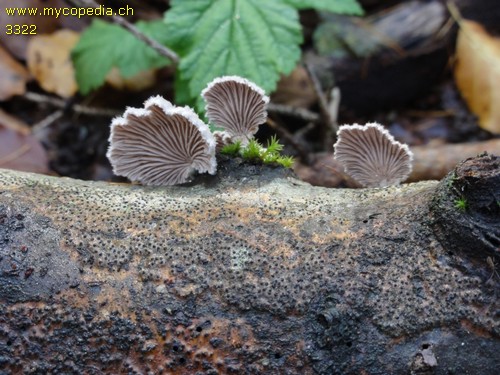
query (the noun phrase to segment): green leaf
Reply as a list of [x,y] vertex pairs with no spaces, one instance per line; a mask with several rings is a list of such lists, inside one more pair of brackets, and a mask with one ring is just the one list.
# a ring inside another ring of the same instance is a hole
[[[123,77],[130,77],[144,70],[167,65],[169,61],[160,55],[150,47],[126,30],[119,26],[98,20],[94,20],[90,27],[85,30],[72,52],[72,57],[76,72],[76,77],[81,93],[86,94],[103,84],[108,73],[113,67],[118,67]],[[163,21],[143,22],[139,21],[136,25],[139,30],[163,44],[165,40],[165,25]]]
[[362,15],[364,14],[363,10],[359,4],[356,0],[284,0],[285,2],[298,9],[313,9],[327,11],[340,14]]
[[195,107],[198,99],[201,101],[201,94],[195,97],[191,96],[189,89],[189,81],[181,80],[179,74],[176,74],[174,83],[175,99],[175,103],[178,105],[186,105],[191,107]]
[[218,76],[229,75],[239,75],[251,80],[268,92],[275,89],[280,73],[287,74],[294,69],[301,53],[299,46],[302,40],[301,28],[296,9],[281,0],[171,0],[171,8],[166,14],[165,20],[167,25],[166,35],[169,41],[168,45],[176,50],[182,56],[179,67],[180,81],[189,82],[189,91],[193,97],[197,97],[207,83]]

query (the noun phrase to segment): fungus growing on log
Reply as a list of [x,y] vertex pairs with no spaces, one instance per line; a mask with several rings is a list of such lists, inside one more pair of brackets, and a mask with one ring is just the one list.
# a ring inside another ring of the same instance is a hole
[[226,146],[233,143],[233,139],[232,138],[227,132],[223,131],[216,131],[212,133],[216,141],[216,151],[219,152]]
[[[240,163],[236,158],[221,160],[217,176],[203,186],[179,186],[151,189],[135,186],[84,181],[0,170],[0,374],[196,374],[404,374],[468,374],[497,375],[500,362],[500,291],[498,242],[500,158],[485,156],[464,162],[446,180],[422,182],[384,189],[331,189],[316,187],[294,180],[285,169]],[[458,190],[471,205],[464,214],[452,207]]]
[[266,121],[267,117],[267,105],[270,99],[265,94],[264,90],[259,87],[255,84],[244,78],[236,76],[223,76],[215,79],[200,93],[206,102],[206,113],[208,118],[214,125],[222,127],[227,134],[235,141],[241,141],[244,145],[249,141],[258,130],[258,126]]
[[347,173],[364,187],[384,187],[392,185],[396,185],[405,180],[410,175],[412,168],[412,160],[413,156],[408,146],[396,141],[389,132],[380,125],[376,123],[368,123],[363,126],[357,124],[340,126],[338,133],[338,139],[334,146],[335,150],[334,157],[341,162]]
[[122,117],[115,118],[112,122],[109,141],[110,145],[107,155],[113,167],[114,173],[142,183],[146,185],[173,185],[188,182],[194,172],[214,174],[216,169],[215,148],[216,144],[215,139],[206,124],[202,122],[193,110],[187,107],[176,107],[160,96],[155,96],[146,101],[143,108],[128,108]]

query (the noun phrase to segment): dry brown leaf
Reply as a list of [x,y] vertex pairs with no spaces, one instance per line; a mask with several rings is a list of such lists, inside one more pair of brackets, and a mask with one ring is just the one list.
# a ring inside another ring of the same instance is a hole
[[17,61],[5,50],[0,45],[0,101],[6,100],[15,95],[20,95],[25,93],[26,87],[26,83],[29,78],[29,74],[25,67]]
[[280,81],[278,83],[277,90],[272,96],[272,100],[274,103],[290,105],[294,107],[309,108],[317,99],[314,87],[305,68],[298,66],[290,75],[281,77]]
[[24,135],[27,135],[31,133],[31,128],[25,123],[16,117],[15,117],[4,111],[0,107],[0,125],[4,127],[12,130]]
[[488,34],[486,30],[479,24],[472,21],[465,20],[460,23],[460,29],[457,44],[457,61],[455,69],[455,81],[462,95],[470,108],[479,118],[479,122],[481,127],[493,133],[500,134],[500,38],[496,38]]
[[63,17],[56,18],[55,16],[31,15],[16,16],[8,15],[4,8],[13,8],[15,7],[23,9],[32,8],[30,9],[38,8],[39,12],[43,12],[43,8],[54,8],[58,6],[63,6],[59,0],[0,0],[0,26],[2,34],[0,41],[6,48],[11,53],[17,58],[26,59],[26,51],[27,45],[30,39],[31,35],[5,35],[6,25],[31,25],[28,31],[32,30],[39,34],[50,33],[57,29],[59,24]]
[[106,82],[115,88],[120,90],[125,89],[133,91],[140,91],[153,86],[156,82],[156,69],[151,69],[144,71],[142,71],[137,74],[133,76],[128,78],[124,78],[121,74],[118,68],[113,67],[107,75],[106,78]]
[[60,30],[50,35],[37,35],[31,39],[28,46],[27,55],[28,68],[44,90],[48,92],[53,93],[65,98],[73,96],[76,92],[78,88],[74,74],[74,68],[71,59],[70,52],[79,39],[80,34],[70,30]]
[[37,139],[30,134],[28,125],[24,123],[21,120],[3,112],[0,121],[0,168],[4,168],[39,173],[49,173],[48,164],[48,158],[45,150]]

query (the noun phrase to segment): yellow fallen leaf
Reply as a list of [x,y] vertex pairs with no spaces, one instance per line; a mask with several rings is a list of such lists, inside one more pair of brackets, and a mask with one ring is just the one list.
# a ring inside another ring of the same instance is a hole
[[284,104],[296,107],[309,108],[317,99],[316,93],[313,85],[305,68],[299,66],[287,76],[282,76],[278,83],[277,90],[273,93],[272,98],[273,102],[280,104]]
[[29,70],[45,91],[56,94],[62,97],[67,98],[73,96],[76,92],[78,87],[74,75],[74,69],[71,58],[70,53],[77,42],[80,34],[70,30],[60,30],[50,35],[37,35],[30,40],[27,51],[27,61]]
[[120,90],[125,89],[132,91],[140,91],[153,86],[156,82],[156,69],[151,69],[144,71],[142,71],[131,77],[125,78],[121,75],[120,71],[117,67],[113,67],[109,72],[106,77],[106,82],[111,86],[115,88]]
[[463,20],[460,24],[460,29],[457,42],[457,61],[454,73],[456,84],[471,110],[478,116],[480,126],[493,133],[500,134],[500,39],[492,36],[479,24],[473,21]]
[[26,89],[26,83],[29,77],[29,74],[25,67],[18,62],[6,51],[0,46],[0,101],[6,100],[15,95],[24,94]]

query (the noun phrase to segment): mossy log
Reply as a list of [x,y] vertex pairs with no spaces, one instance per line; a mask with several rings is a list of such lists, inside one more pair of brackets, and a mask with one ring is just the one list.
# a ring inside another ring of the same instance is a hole
[[[8,374],[372,374],[497,374],[500,367],[500,306],[497,300],[500,282],[495,265],[499,258],[499,223],[500,159],[488,155],[463,163],[443,181],[419,183],[381,189],[344,190],[310,187],[279,169],[240,165],[235,161],[220,165],[219,174],[186,187],[150,188],[135,185],[88,182],[0,170],[0,374]],[[457,199],[468,200],[465,209],[455,207]]]

